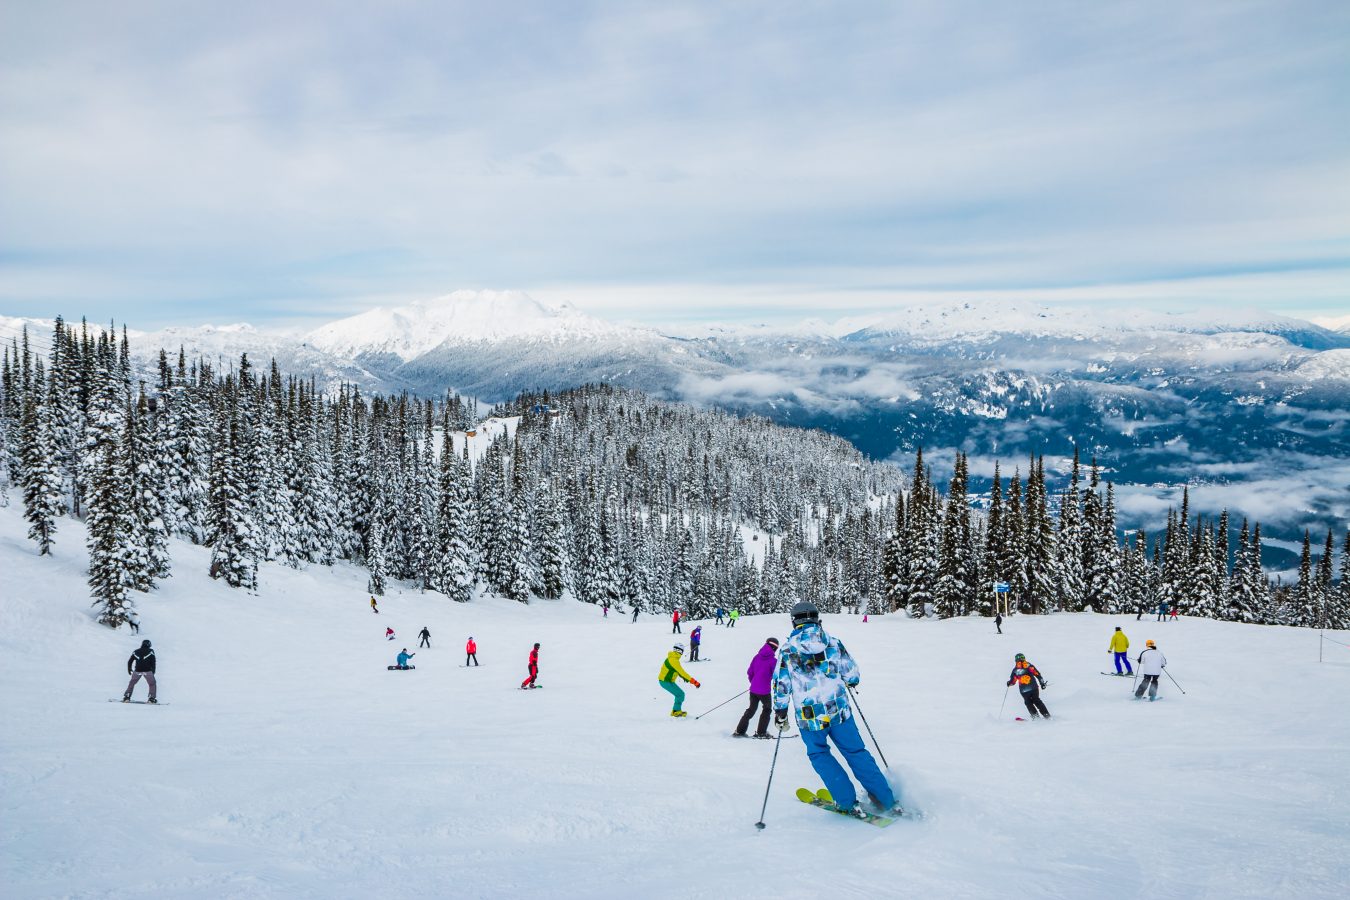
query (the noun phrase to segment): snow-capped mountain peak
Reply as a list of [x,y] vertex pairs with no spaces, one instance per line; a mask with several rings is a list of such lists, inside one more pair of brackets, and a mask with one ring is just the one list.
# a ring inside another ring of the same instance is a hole
[[546,305],[519,291],[461,291],[392,308],[379,308],[325,325],[305,336],[305,341],[325,351],[347,357],[357,357],[366,354],[391,354],[407,362],[444,344],[500,341],[510,339],[527,339],[553,342],[620,337],[633,330],[581,313],[569,304]]

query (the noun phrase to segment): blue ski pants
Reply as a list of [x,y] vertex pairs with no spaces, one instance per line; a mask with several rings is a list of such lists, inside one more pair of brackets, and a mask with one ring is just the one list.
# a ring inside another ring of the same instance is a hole
[[889,808],[895,804],[894,792],[864,744],[853,717],[833,723],[823,730],[801,730],[800,734],[807,748],[809,761],[838,806],[849,808],[857,801],[857,794],[851,779],[829,750],[829,742],[832,741],[864,789],[874,797],[883,808]]
[[1125,673],[1133,675],[1133,671],[1128,656],[1128,652],[1114,652],[1115,669],[1117,673],[1122,673],[1122,663],[1123,663]]
[[673,695],[674,699],[673,711],[681,711],[683,702],[685,698],[685,692],[676,684],[672,681],[658,681],[661,687]]

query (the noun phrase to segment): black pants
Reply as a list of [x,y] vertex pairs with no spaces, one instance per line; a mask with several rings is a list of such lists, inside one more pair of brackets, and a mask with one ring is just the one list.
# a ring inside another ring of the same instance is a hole
[[476,658],[476,653],[469,653],[466,657],[466,668],[469,664],[472,660],[472,664],[476,666],[479,664]]
[[1040,716],[1050,719],[1050,714],[1044,703],[1040,699],[1038,689],[1021,695],[1029,715],[1033,718]]
[[418,647],[429,647],[429,637],[422,637]]
[[699,660],[699,645],[695,643],[696,644],[691,644],[691,650],[690,661],[695,661]]
[[679,622],[675,621],[673,624],[672,634],[677,633],[682,633]]
[[1143,675],[1141,680],[1135,692],[1135,698],[1142,698],[1147,687],[1148,689],[1150,698],[1156,697],[1159,683],[1159,675]]
[[757,725],[756,735],[766,735],[772,706],[769,694],[763,694],[751,693],[750,705],[743,714],[737,726],[735,733],[741,735],[746,734],[749,723],[754,714],[757,707],[762,707]]

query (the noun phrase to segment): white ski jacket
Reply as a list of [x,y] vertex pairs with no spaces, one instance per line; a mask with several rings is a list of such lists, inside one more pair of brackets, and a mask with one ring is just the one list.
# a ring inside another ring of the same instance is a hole
[[1167,663],[1165,656],[1157,648],[1149,648],[1142,652],[1138,659],[1139,671],[1141,675],[1160,676]]

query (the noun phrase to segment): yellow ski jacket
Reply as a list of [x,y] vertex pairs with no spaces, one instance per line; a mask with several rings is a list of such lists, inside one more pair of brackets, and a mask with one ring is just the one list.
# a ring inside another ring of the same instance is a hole
[[687,682],[691,682],[692,678],[681,665],[680,660],[681,654],[677,651],[671,650],[662,664],[658,679],[662,682],[674,682],[677,676],[682,678]]
[[1110,644],[1109,649],[1115,652],[1125,652],[1129,646],[1129,640],[1123,632],[1118,631],[1113,634]]

